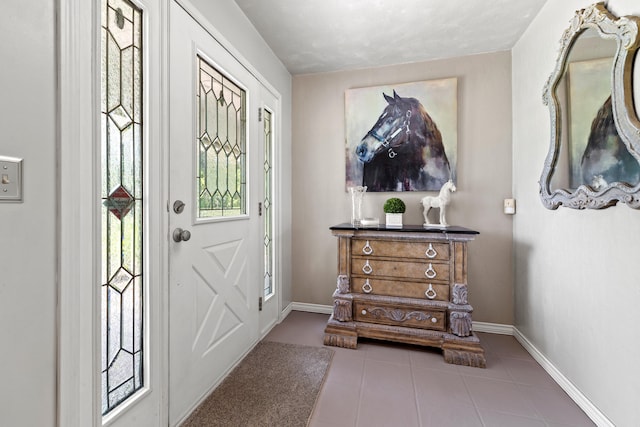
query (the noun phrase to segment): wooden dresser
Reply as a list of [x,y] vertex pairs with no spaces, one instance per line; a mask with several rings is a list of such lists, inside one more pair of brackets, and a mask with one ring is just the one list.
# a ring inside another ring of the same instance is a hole
[[486,367],[484,351],[472,329],[472,309],[467,300],[467,243],[475,238],[478,232],[461,227],[432,228],[405,225],[402,229],[370,228],[356,228],[349,224],[341,224],[330,228],[338,240],[338,268],[337,287],[333,295],[333,312],[325,329],[324,344],[356,349],[358,336],[442,348],[446,362],[477,367]]

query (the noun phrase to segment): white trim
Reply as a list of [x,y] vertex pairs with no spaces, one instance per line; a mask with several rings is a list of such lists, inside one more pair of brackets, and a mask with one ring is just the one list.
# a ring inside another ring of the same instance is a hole
[[[272,221],[273,269],[274,269],[272,278],[273,290],[276,294],[277,311],[278,315],[276,320],[276,324],[280,323],[284,317],[282,316],[281,311],[283,303],[283,292],[284,288],[283,281],[283,249],[285,245],[283,241],[283,221],[284,215],[282,186],[283,182],[282,176],[283,154],[282,148],[283,144],[282,117],[282,104],[280,95],[279,94],[273,98],[275,103],[272,107],[272,114],[275,115],[275,119],[272,123],[273,130],[272,161]],[[274,96],[273,91],[262,85],[262,90],[266,89]]]
[[511,325],[493,323],[473,321],[473,330],[477,332],[481,332],[488,333],[506,335],[514,335],[514,327]]
[[[286,318],[291,312],[293,309],[293,304],[295,303],[289,303],[282,311],[280,315],[280,322]],[[301,311],[305,311],[303,310],[298,310]]]
[[98,394],[100,381],[99,372],[93,368],[99,366],[98,353],[94,351],[99,342],[99,325],[94,315],[99,295],[95,286],[86,286],[87,283],[94,283],[97,276],[94,246],[97,225],[94,213],[96,193],[94,172],[95,144],[86,143],[95,139],[96,132],[94,112],[97,95],[92,76],[96,75],[93,53],[97,38],[93,33],[96,17],[94,2],[79,0],[58,0],[57,32],[58,40],[58,152],[57,189],[59,196],[57,211],[58,232],[57,241],[58,284],[57,365],[57,424],[66,427],[82,427],[100,424],[100,406]]
[[[281,98],[279,94],[275,98],[276,105],[275,140],[272,154],[273,158],[273,203],[275,207],[274,210],[273,225],[274,263],[274,288],[277,292],[278,312],[281,312],[283,304],[284,280],[284,247],[291,247],[291,242],[286,246],[284,240],[284,235],[283,230],[287,229],[284,224],[285,213],[284,210],[283,172],[285,163],[283,157],[283,152],[284,134],[282,124],[283,115]],[[279,322],[283,319],[282,315],[279,315]],[[291,210],[285,216],[289,217]]]
[[326,305],[306,303],[292,302],[286,309],[290,311],[292,310],[299,311],[316,313],[325,314],[331,314],[333,309],[332,306]]
[[531,355],[554,380],[569,396],[585,413],[597,426],[604,427],[615,427],[615,425],[565,376],[560,371],[544,354],[540,351],[514,326],[514,337]]
[[[160,21],[159,25],[160,29],[158,36],[160,37],[159,80],[160,91],[158,100],[159,106],[159,122],[157,129],[160,133],[159,148],[153,161],[158,161],[157,176],[159,194],[158,195],[157,206],[159,214],[157,226],[158,238],[160,243],[158,264],[160,268],[157,272],[159,280],[159,305],[154,308],[158,311],[154,316],[158,323],[159,332],[156,336],[159,340],[159,357],[156,369],[158,376],[160,397],[159,398],[159,420],[162,425],[168,425],[169,415],[169,285],[169,243],[168,239],[169,225],[169,131],[170,116],[169,95],[169,66],[170,62],[169,47],[169,1],[159,1]],[[166,202],[166,209],[162,208]]]

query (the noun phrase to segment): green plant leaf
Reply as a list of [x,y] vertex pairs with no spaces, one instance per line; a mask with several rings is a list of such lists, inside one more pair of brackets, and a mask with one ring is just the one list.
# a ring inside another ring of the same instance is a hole
[[384,204],[383,209],[385,213],[404,213],[406,209],[406,205],[401,199],[397,198],[389,198]]

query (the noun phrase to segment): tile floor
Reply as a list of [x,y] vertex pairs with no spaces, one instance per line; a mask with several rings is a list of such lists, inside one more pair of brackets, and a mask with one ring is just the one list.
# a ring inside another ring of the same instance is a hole
[[[458,366],[445,363],[440,350],[371,340],[360,340],[357,350],[336,348],[330,368],[311,419],[310,427],[409,427],[413,426],[456,427],[472,426],[499,427],[544,427],[591,426],[595,425],[512,336],[478,333],[487,356],[487,369]],[[267,335],[267,340],[317,346],[322,345],[324,327],[329,315],[292,311],[285,320]]]

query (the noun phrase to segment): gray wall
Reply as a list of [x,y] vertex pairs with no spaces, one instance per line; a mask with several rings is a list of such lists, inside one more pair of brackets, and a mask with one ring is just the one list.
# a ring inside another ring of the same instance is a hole
[[[591,4],[583,0],[548,1],[513,50],[513,163],[514,193],[518,201],[518,214],[514,217],[515,287],[515,325],[596,407],[618,426],[635,426],[640,422],[639,389],[640,367],[638,360],[640,345],[638,338],[640,288],[636,272],[640,247],[640,212],[621,205],[601,211],[579,211],[563,208],[553,211],[544,209],[538,197],[538,182],[549,145],[550,131],[549,110],[541,103],[542,89],[554,67],[561,37],[575,11]],[[640,3],[636,0],[610,0],[609,9],[616,15],[640,14]],[[640,96],[636,80],[636,99]]]
[[[469,260],[470,301],[474,307],[474,320],[507,324],[513,324],[512,218],[502,213],[503,199],[511,195],[511,56],[509,52],[488,54],[379,68],[344,72],[298,75],[293,77],[293,259],[293,300],[299,302],[329,305],[335,287],[337,263],[337,242],[328,229],[331,225],[350,221],[350,199],[345,190],[345,124],[344,99],[346,89],[452,77],[458,77],[458,191],[453,195],[447,216],[448,222],[478,230],[482,234],[470,245]],[[400,196],[408,206],[403,221],[408,224],[423,224],[420,201],[426,192],[406,193],[367,193],[363,205],[363,215],[384,218],[382,207],[384,200],[392,195]]]
[[4,0],[0,20],[0,57],[2,61],[0,68],[0,155],[24,158],[24,203],[0,203],[0,379],[0,425],[53,425],[55,421],[56,317],[56,123],[54,1],[28,2]]

